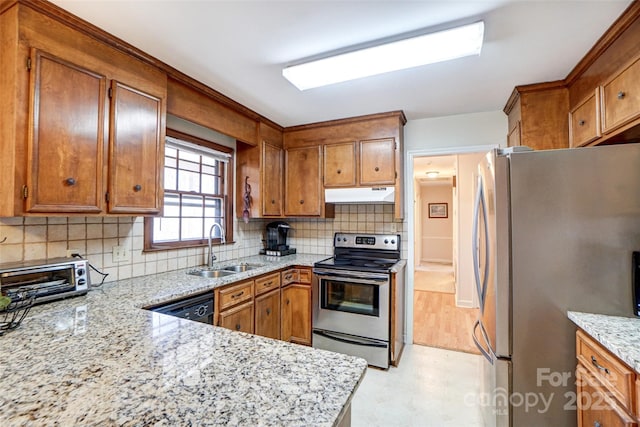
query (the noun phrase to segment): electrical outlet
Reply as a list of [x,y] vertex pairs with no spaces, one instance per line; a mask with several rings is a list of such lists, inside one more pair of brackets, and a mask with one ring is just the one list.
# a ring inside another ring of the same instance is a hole
[[129,253],[125,247],[123,246],[113,246],[112,251],[112,258],[113,262],[125,262],[129,261]]

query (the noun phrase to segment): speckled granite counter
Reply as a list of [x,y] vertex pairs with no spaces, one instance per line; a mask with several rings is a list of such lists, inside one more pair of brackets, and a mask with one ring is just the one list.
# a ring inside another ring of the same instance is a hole
[[34,307],[19,329],[0,338],[0,426],[124,425],[128,426],[283,425],[299,426],[336,424],[349,409],[351,398],[366,372],[366,362],[362,359],[282,342],[158,314],[136,308],[186,295],[290,265],[310,265],[320,257],[298,255],[279,259],[260,257],[244,258],[241,262],[262,262],[270,266],[222,279],[204,279],[186,275],[185,270],[125,280],[109,284],[84,296]]
[[575,312],[570,311],[568,314],[569,319],[594,338],[601,344],[619,358],[633,368],[636,372],[640,372],[640,319],[587,313]]

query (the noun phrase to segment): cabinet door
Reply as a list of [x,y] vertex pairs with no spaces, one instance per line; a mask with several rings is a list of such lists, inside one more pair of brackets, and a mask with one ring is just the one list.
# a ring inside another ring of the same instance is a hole
[[577,386],[578,426],[581,427],[638,427],[637,423],[619,404],[606,389],[599,384],[596,379],[587,372],[583,366],[579,365],[576,371],[577,379]]
[[356,143],[354,142],[331,145],[325,145],[323,158],[324,162],[324,187],[333,187],[356,186]]
[[317,216],[321,215],[321,202],[322,198],[321,187],[321,155],[320,146],[313,147],[293,148],[285,151],[285,215],[290,216]]
[[585,145],[595,140],[601,136],[600,130],[599,103],[599,95],[597,89],[593,94],[576,106],[569,114],[569,146],[573,148]]
[[281,315],[280,305],[281,303],[280,289],[275,290],[256,297],[255,300],[255,334],[275,339],[280,339]]
[[163,169],[164,149],[163,112],[163,99],[143,92],[113,80],[111,87],[111,120],[109,156],[109,212],[153,215],[161,212],[163,193],[161,183],[161,173]]
[[360,186],[388,184],[391,185],[395,184],[396,171],[395,170],[395,139],[368,140],[360,142]]
[[282,340],[305,345],[311,345],[311,286],[302,284],[292,284],[282,289]]
[[263,191],[262,198],[262,214],[265,216],[282,216],[282,193],[283,153],[282,149],[267,143],[263,143],[262,157],[263,161],[262,174]]
[[254,305],[253,301],[248,302],[248,303],[220,312],[220,320],[219,325],[230,330],[238,331],[250,333],[254,333]]
[[640,58],[625,68],[617,75],[603,85],[601,90],[602,100],[602,129],[604,133],[608,133],[636,119],[640,116]]
[[41,51],[33,49],[32,54],[32,69],[30,79],[30,128],[28,146],[28,166],[27,181],[28,195],[25,208],[27,212],[63,212],[98,213],[102,211],[103,189],[102,175],[106,95],[106,77]]

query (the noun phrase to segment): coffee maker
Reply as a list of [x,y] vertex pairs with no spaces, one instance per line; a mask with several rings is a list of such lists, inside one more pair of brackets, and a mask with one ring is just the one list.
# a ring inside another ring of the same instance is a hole
[[266,249],[260,253],[272,256],[283,256],[297,253],[295,248],[290,248],[287,244],[287,234],[291,228],[290,225],[283,221],[274,221],[266,225]]

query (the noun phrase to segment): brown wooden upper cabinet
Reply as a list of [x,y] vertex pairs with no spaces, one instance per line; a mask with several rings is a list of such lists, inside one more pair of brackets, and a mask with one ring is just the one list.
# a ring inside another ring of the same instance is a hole
[[146,63],[30,7],[28,3],[16,3],[0,15],[0,23],[3,48],[0,69],[0,90],[9,109],[0,109],[0,139],[14,143],[11,151],[0,150],[0,158],[10,180],[0,182],[0,215],[49,214],[112,214],[153,215],[161,213],[163,196],[162,181],[164,150],[167,82],[166,73]]
[[361,186],[376,185],[393,185],[396,179],[395,160],[396,141],[392,138],[384,139],[360,141],[360,177],[359,182]]
[[593,141],[601,136],[600,128],[599,105],[599,91],[597,90],[569,112],[569,144],[571,148],[583,146]]
[[322,181],[321,146],[306,147],[290,148],[285,151],[285,215],[290,216],[318,216],[322,214],[322,202],[323,198],[322,189]]
[[[30,128],[27,153],[29,167],[24,195],[26,213],[102,213],[106,202],[106,212],[128,214],[159,214],[162,206],[161,170],[163,162],[164,130],[163,90],[159,88],[155,96],[113,79],[109,80],[110,86],[106,88],[108,78],[104,74],[36,49],[32,49],[30,88]],[[107,170],[107,193],[103,181],[105,135],[108,135]]]
[[602,85],[601,89],[602,105],[602,131],[606,134],[611,132],[637,119],[640,115],[640,55],[635,60],[623,68]]
[[323,158],[324,162],[324,187],[351,187],[356,185],[356,150],[357,142],[349,142],[330,145],[324,145],[324,154]]
[[282,148],[265,142],[262,146],[262,166],[261,170],[263,187],[262,202],[262,214],[265,216],[282,216],[283,192],[283,162],[284,152]]

